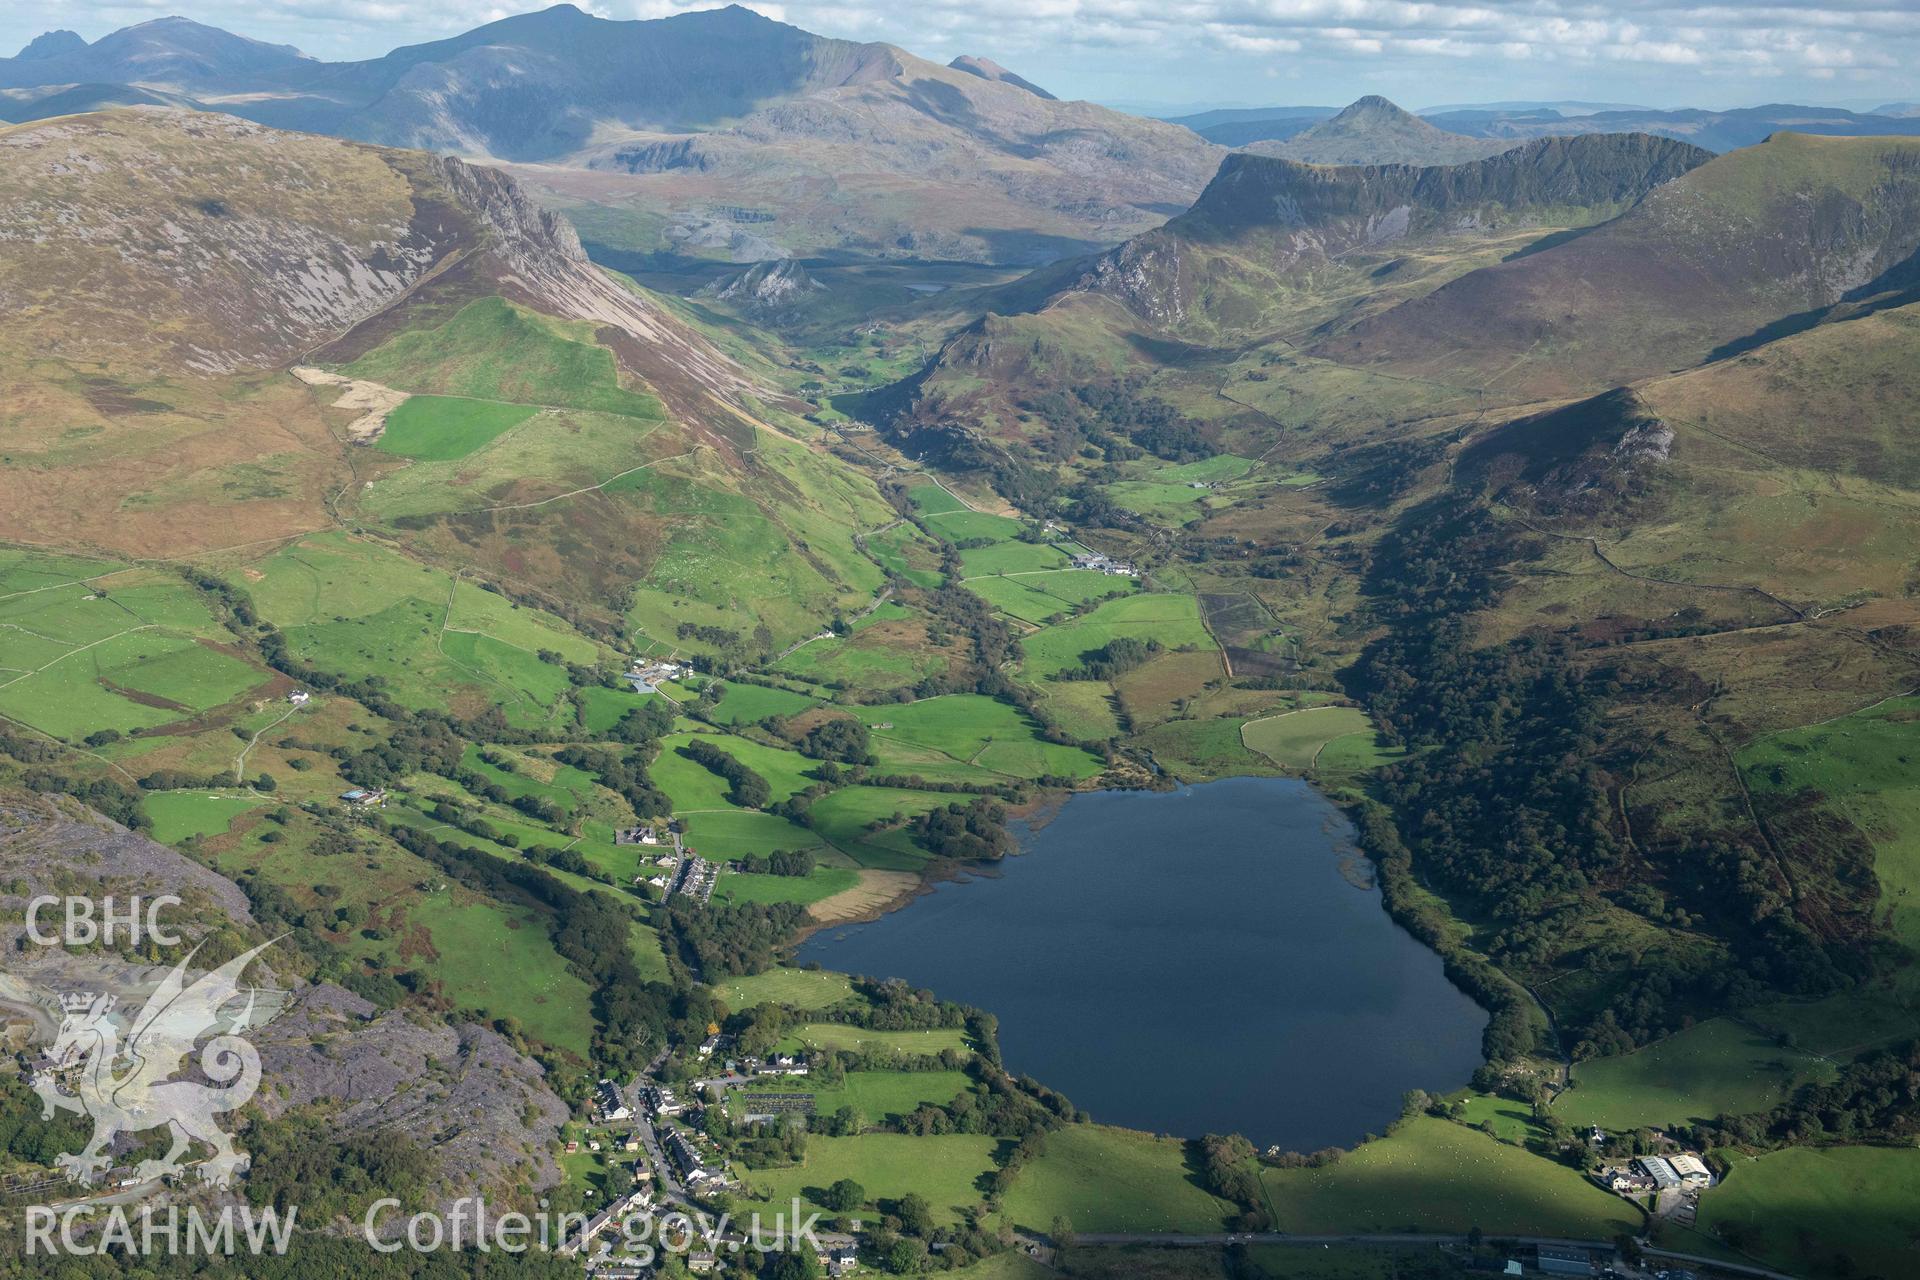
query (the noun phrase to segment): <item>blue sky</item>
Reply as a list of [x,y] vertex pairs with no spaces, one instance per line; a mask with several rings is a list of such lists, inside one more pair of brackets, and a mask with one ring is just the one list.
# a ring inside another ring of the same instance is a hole
[[[1718,107],[1788,101],[1866,106],[1920,97],[1920,0],[1823,0],[1819,3],[1733,3],[1723,0],[1121,0],[783,0],[749,7],[822,34],[891,42],[942,62],[958,53],[984,53],[1062,95],[1125,104],[1341,104],[1365,93],[1382,93],[1412,108],[1462,101],[1569,99]],[[115,28],[173,13],[332,59],[375,56],[396,45],[440,38],[522,8],[477,0],[31,0],[0,6],[0,45],[10,52],[43,29],[68,26],[92,40]],[[654,17],[713,5],[713,0],[583,0],[582,7],[610,18]]]

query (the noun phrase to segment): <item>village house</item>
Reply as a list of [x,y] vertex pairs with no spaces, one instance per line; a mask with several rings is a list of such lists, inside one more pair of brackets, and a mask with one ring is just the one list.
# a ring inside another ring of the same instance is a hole
[[617,1086],[610,1079],[602,1079],[596,1087],[598,1108],[602,1119],[609,1122],[624,1120],[631,1117],[632,1111],[623,1098]]
[[835,1277],[845,1276],[857,1266],[857,1252],[853,1243],[849,1241],[823,1242],[816,1256],[819,1266],[828,1276]]
[[616,830],[616,845],[626,845],[656,846],[661,842],[658,832],[654,825],[649,824]]
[[1653,1179],[1623,1168],[1611,1168],[1604,1171],[1598,1176],[1603,1185],[1617,1194],[1629,1197],[1647,1194],[1656,1188]]

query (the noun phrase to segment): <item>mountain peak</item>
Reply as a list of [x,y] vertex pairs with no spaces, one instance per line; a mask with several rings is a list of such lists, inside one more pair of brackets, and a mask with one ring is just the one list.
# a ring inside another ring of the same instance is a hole
[[36,60],[56,57],[84,50],[88,43],[74,31],[63,29],[49,31],[37,36],[22,49],[16,57],[21,60]]
[[1431,128],[1416,116],[1381,95],[1366,95],[1356,100],[1332,118],[1329,124],[1370,124],[1419,125]]
[[1447,133],[1380,95],[1362,96],[1334,116],[1306,128],[1284,142],[1250,144],[1255,152],[1318,165],[1412,164],[1417,165],[1458,164],[1485,157],[1512,146],[1511,141],[1473,138]]
[[959,70],[984,79],[1015,86],[1046,100],[1057,100],[1053,94],[1007,69],[991,59],[974,55],[962,55],[953,59],[948,65],[950,69]]

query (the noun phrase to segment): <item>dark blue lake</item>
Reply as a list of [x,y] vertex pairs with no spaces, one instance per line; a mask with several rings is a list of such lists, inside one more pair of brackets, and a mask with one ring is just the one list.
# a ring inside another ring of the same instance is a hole
[[1234,779],[1165,793],[1107,792],[1074,796],[1044,825],[1019,830],[1023,852],[979,876],[940,885],[908,906],[874,922],[821,931],[801,946],[798,960],[856,974],[898,978],[998,1015],[1006,1065],[1063,1092],[1098,1121],[1186,1137],[1230,1131],[1300,1151],[1352,1143],[1394,1119],[1407,1089],[1447,1090],[1464,1084],[1477,1065],[1485,1013],[1444,978],[1440,959],[1388,919],[1342,813],[1309,786],[1289,779]]

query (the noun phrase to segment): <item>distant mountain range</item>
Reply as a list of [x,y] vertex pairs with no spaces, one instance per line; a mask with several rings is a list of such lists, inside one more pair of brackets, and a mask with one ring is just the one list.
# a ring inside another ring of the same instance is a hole
[[608,21],[564,4],[360,62],[330,63],[175,17],[144,23],[88,44],[70,32],[51,32],[0,65],[0,117],[16,121],[133,102],[202,106],[280,128],[495,161],[597,171],[554,180],[548,194],[562,204],[611,211],[581,221],[625,249],[674,249],[754,260],[796,250],[849,247],[864,253],[1034,262],[1119,241],[1184,209],[1216,169],[1221,150],[1183,127],[1126,115],[1088,103],[1061,103],[1039,86],[985,58],[963,57],[944,67],[887,44],[830,40],[734,6],[651,21]]
[[[1835,136],[1920,135],[1920,104],[1892,103],[1865,114],[1834,107],[1775,104],[1727,110],[1680,109],[1666,110],[1624,105],[1580,102],[1536,103],[1519,102],[1436,107],[1414,114],[1432,127],[1460,138],[1497,140],[1583,133],[1641,132],[1682,139],[1719,153],[1753,145],[1780,131]],[[1278,106],[1206,112],[1172,119],[1213,142],[1235,148],[1291,140],[1337,114],[1333,108]],[[1262,148],[1268,154],[1284,154],[1279,148]]]
[[119,106],[168,106],[225,112],[274,127],[507,164],[538,197],[573,214],[588,242],[633,261],[701,258],[748,262],[818,252],[1033,265],[1103,249],[1156,226],[1190,206],[1230,147],[1317,165],[1430,165],[1471,163],[1540,136],[1646,132],[1725,152],[1779,132],[1920,134],[1920,116],[1777,105],[1726,112],[1658,111],[1600,103],[1498,104],[1417,116],[1373,95],[1342,109],[1312,106],[1202,112],[1173,122],[1139,118],[1086,102],[1067,102],[987,57],[966,55],[939,66],[892,45],[825,38],[736,6],[648,21],[610,21],[565,3],[364,61],[335,63],[173,16],[126,28],[89,43],[71,31],[48,31],[0,66],[0,120],[22,122]]

